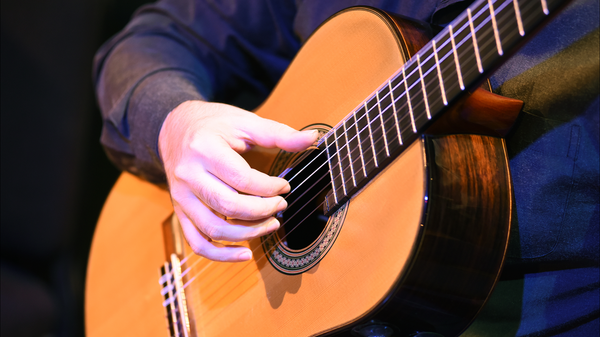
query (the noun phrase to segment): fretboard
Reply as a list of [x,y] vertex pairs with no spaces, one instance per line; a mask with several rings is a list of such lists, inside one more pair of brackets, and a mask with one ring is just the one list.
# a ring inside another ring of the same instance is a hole
[[330,215],[357,192],[406,149],[412,143],[421,136],[428,126],[469,88],[476,84],[490,71],[499,65],[505,54],[511,51],[547,19],[549,15],[569,0],[479,0],[472,5],[415,55],[399,70],[323,138],[319,145],[326,148],[333,190],[326,197],[326,214]]

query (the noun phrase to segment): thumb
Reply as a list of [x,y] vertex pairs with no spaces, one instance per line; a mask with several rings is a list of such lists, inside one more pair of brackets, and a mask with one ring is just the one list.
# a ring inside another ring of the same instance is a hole
[[318,130],[310,130],[298,131],[284,124],[256,116],[259,119],[254,123],[247,125],[244,129],[253,144],[268,148],[279,148],[291,152],[295,152],[303,150],[307,148],[315,142],[318,138]]

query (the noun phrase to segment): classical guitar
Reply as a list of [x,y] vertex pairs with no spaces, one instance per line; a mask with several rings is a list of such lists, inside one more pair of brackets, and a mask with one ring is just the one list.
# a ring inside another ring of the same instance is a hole
[[[371,8],[359,7],[343,10],[324,23],[305,44],[274,90],[256,113],[299,129],[318,129],[323,137],[305,153],[288,153],[258,148],[244,156],[254,168],[287,178],[293,189],[286,197],[290,207],[278,215],[283,225],[277,233],[243,243],[252,249],[255,258],[245,263],[217,263],[194,255],[183,238],[174,217],[168,192],[126,173],[119,178],[102,211],[91,250],[86,287],[86,328],[88,336],[307,336],[314,335],[403,336],[425,331],[447,336],[458,335],[470,324],[491,293],[501,268],[508,239],[512,203],[510,174],[503,138],[487,136],[505,134],[522,103],[472,89],[565,1],[559,0],[482,0],[475,3],[430,41],[427,27]],[[446,136],[425,134],[455,133]]]

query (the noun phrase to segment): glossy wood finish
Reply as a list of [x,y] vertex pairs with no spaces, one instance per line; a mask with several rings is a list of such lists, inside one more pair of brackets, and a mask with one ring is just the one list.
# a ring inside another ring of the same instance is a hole
[[504,137],[511,129],[523,106],[523,102],[519,100],[497,95],[478,87],[472,94],[467,94],[455,103],[426,130],[426,134],[434,134],[465,133]]
[[[193,256],[186,265],[193,266],[185,281],[195,278],[186,291],[190,315],[197,336],[305,336],[326,333],[342,333],[373,318],[401,324],[397,310],[414,311],[414,303],[396,307],[403,295],[421,298],[422,288],[415,287],[423,276],[408,277],[417,270],[415,258],[431,259],[424,249],[432,239],[445,233],[440,227],[444,221],[424,219],[426,211],[447,212],[426,203],[428,179],[423,142],[417,141],[352,200],[342,229],[331,251],[317,266],[304,274],[292,276],[279,273],[264,259],[259,240],[244,243],[255,251],[253,262],[232,264],[213,262]],[[163,222],[171,212],[168,193],[124,173],[107,201],[98,225],[90,259],[86,292],[86,328],[88,336],[167,336],[158,281],[158,269],[164,261]],[[360,9],[337,15],[311,37],[268,99],[257,112],[261,116],[274,119],[300,129],[315,123],[334,125],[341,120],[402,65],[406,57],[401,36],[396,35],[395,24],[379,11]],[[452,170],[431,177],[442,183],[439,195],[455,199],[463,194],[464,177],[474,177],[471,167],[467,172],[455,171],[454,165],[464,162],[465,158],[449,164]],[[244,156],[254,168],[268,172],[276,154],[273,150],[257,149]],[[461,141],[446,148],[444,141],[433,141],[436,155],[452,161],[458,149],[470,151]],[[432,241],[432,249],[455,248],[444,241]],[[442,301],[439,305],[445,308],[447,298],[438,296]],[[447,188],[447,179],[458,184]],[[478,152],[477,161],[487,159]],[[475,305],[481,304],[479,293]],[[500,218],[500,209],[493,216]],[[186,245],[184,255],[191,251]],[[470,315],[474,309],[464,310]],[[467,184],[467,191],[474,190]]]
[[91,249],[86,279],[85,306],[86,333],[88,337],[99,336],[167,336],[166,324],[158,280],[160,266],[165,262],[164,243],[161,224],[173,212],[168,192],[125,172],[114,186],[105,204],[99,219]]
[[395,326],[400,335],[408,335],[416,331],[431,331],[447,336],[457,335],[469,325],[485,302],[495,284],[504,259],[510,227],[510,215],[512,204],[512,186],[504,139],[472,135],[453,135],[455,136],[429,137],[426,141],[428,172],[428,197],[427,214],[417,252],[412,259],[411,271],[395,285],[396,289],[386,305],[361,320],[362,324],[374,320]]
[[[471,92],[465,93],[465,97],[460,98],[440,117],[426,130],[428,134],[470,133],[493,136],[504,137],[512,127],[523,105],[522,101],[493,94],[488,81],[482,78],[483,83],[482,88],[477,88]],[[388,19],[392,23],[403,49],[405,59],[409,58],[420,50],[433,36],[432,28],[424,23],[400,16],[384,12]]]
[[[388,170],[390,174],[382,175],[352,201],[341,232],[332,249],[320,264],[309,272],[294,276],[284,275],[274,270],[268,262],[261,260],[262,252],[255,256],[259,264],[227,266],[233,270],[244,268],[236,277],[236,281],[219,283],[222,279],[229,280],[231,276],[223,277],[220,269],[214,277],[207,277],[206,283],[195,283],[191,292],[200,306],[194,314],[198,328],[210,335],[243,335],[251,331],[268,336],[282,335],[299,336],[313,335],[355,320],[386,297],[412,252],[423,211],[424,180],[423,153],[419,143],[404,155],[404,160]],[[270,97],[257,112],[261,116],[277,120],[299,129],[315,122],[334,125],[340,121],[404,63],[403,55],[398,52],[401,46],[389,23],[378,11],[353,10],[335,17],[315,33],[304,46]],[[253,167],[266,171],[270,169],[273,159],[273,151],[259,150],[245,156]],[[401,202],[394,198],[388,187],[394,185],[412,195]],[[240,323],[232,327],[231,321]],[[225,326],[229,327],[224,331],[219,331]],[[199,264],[198,271],[205,265]]]
[[[467,326],[487,299],[499,275],[508,241],[510,227],[512,200],[512,184],[504,139],[471,135],[459,135],[434,138],[427,142],[427,149],[430,177],[428,192],[429,202],[425,231],[412,270],[398,294],[403,303],[421,303],[410,315],[437,327],[435,331],[446,336],[455,334]],[[407,305],[400,304],[397,308],[407,308]],[[411,316],[403,315],[405,319]]]

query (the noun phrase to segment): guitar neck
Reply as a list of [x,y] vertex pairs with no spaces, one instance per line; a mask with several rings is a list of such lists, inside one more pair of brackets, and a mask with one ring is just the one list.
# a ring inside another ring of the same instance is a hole
[[487,74],[501,64],[502,60],[528,37],[553,14],[566,4],[569,0],[479,0],[474,3],[409,60],[370,96],[322,139],[319,146],[327,152],[333,190],[326,197],[326,214],[330,215],[358,191],[392,161],[401,154],[406,147],[420,137],[428,126],[469,88],[477,84]]

